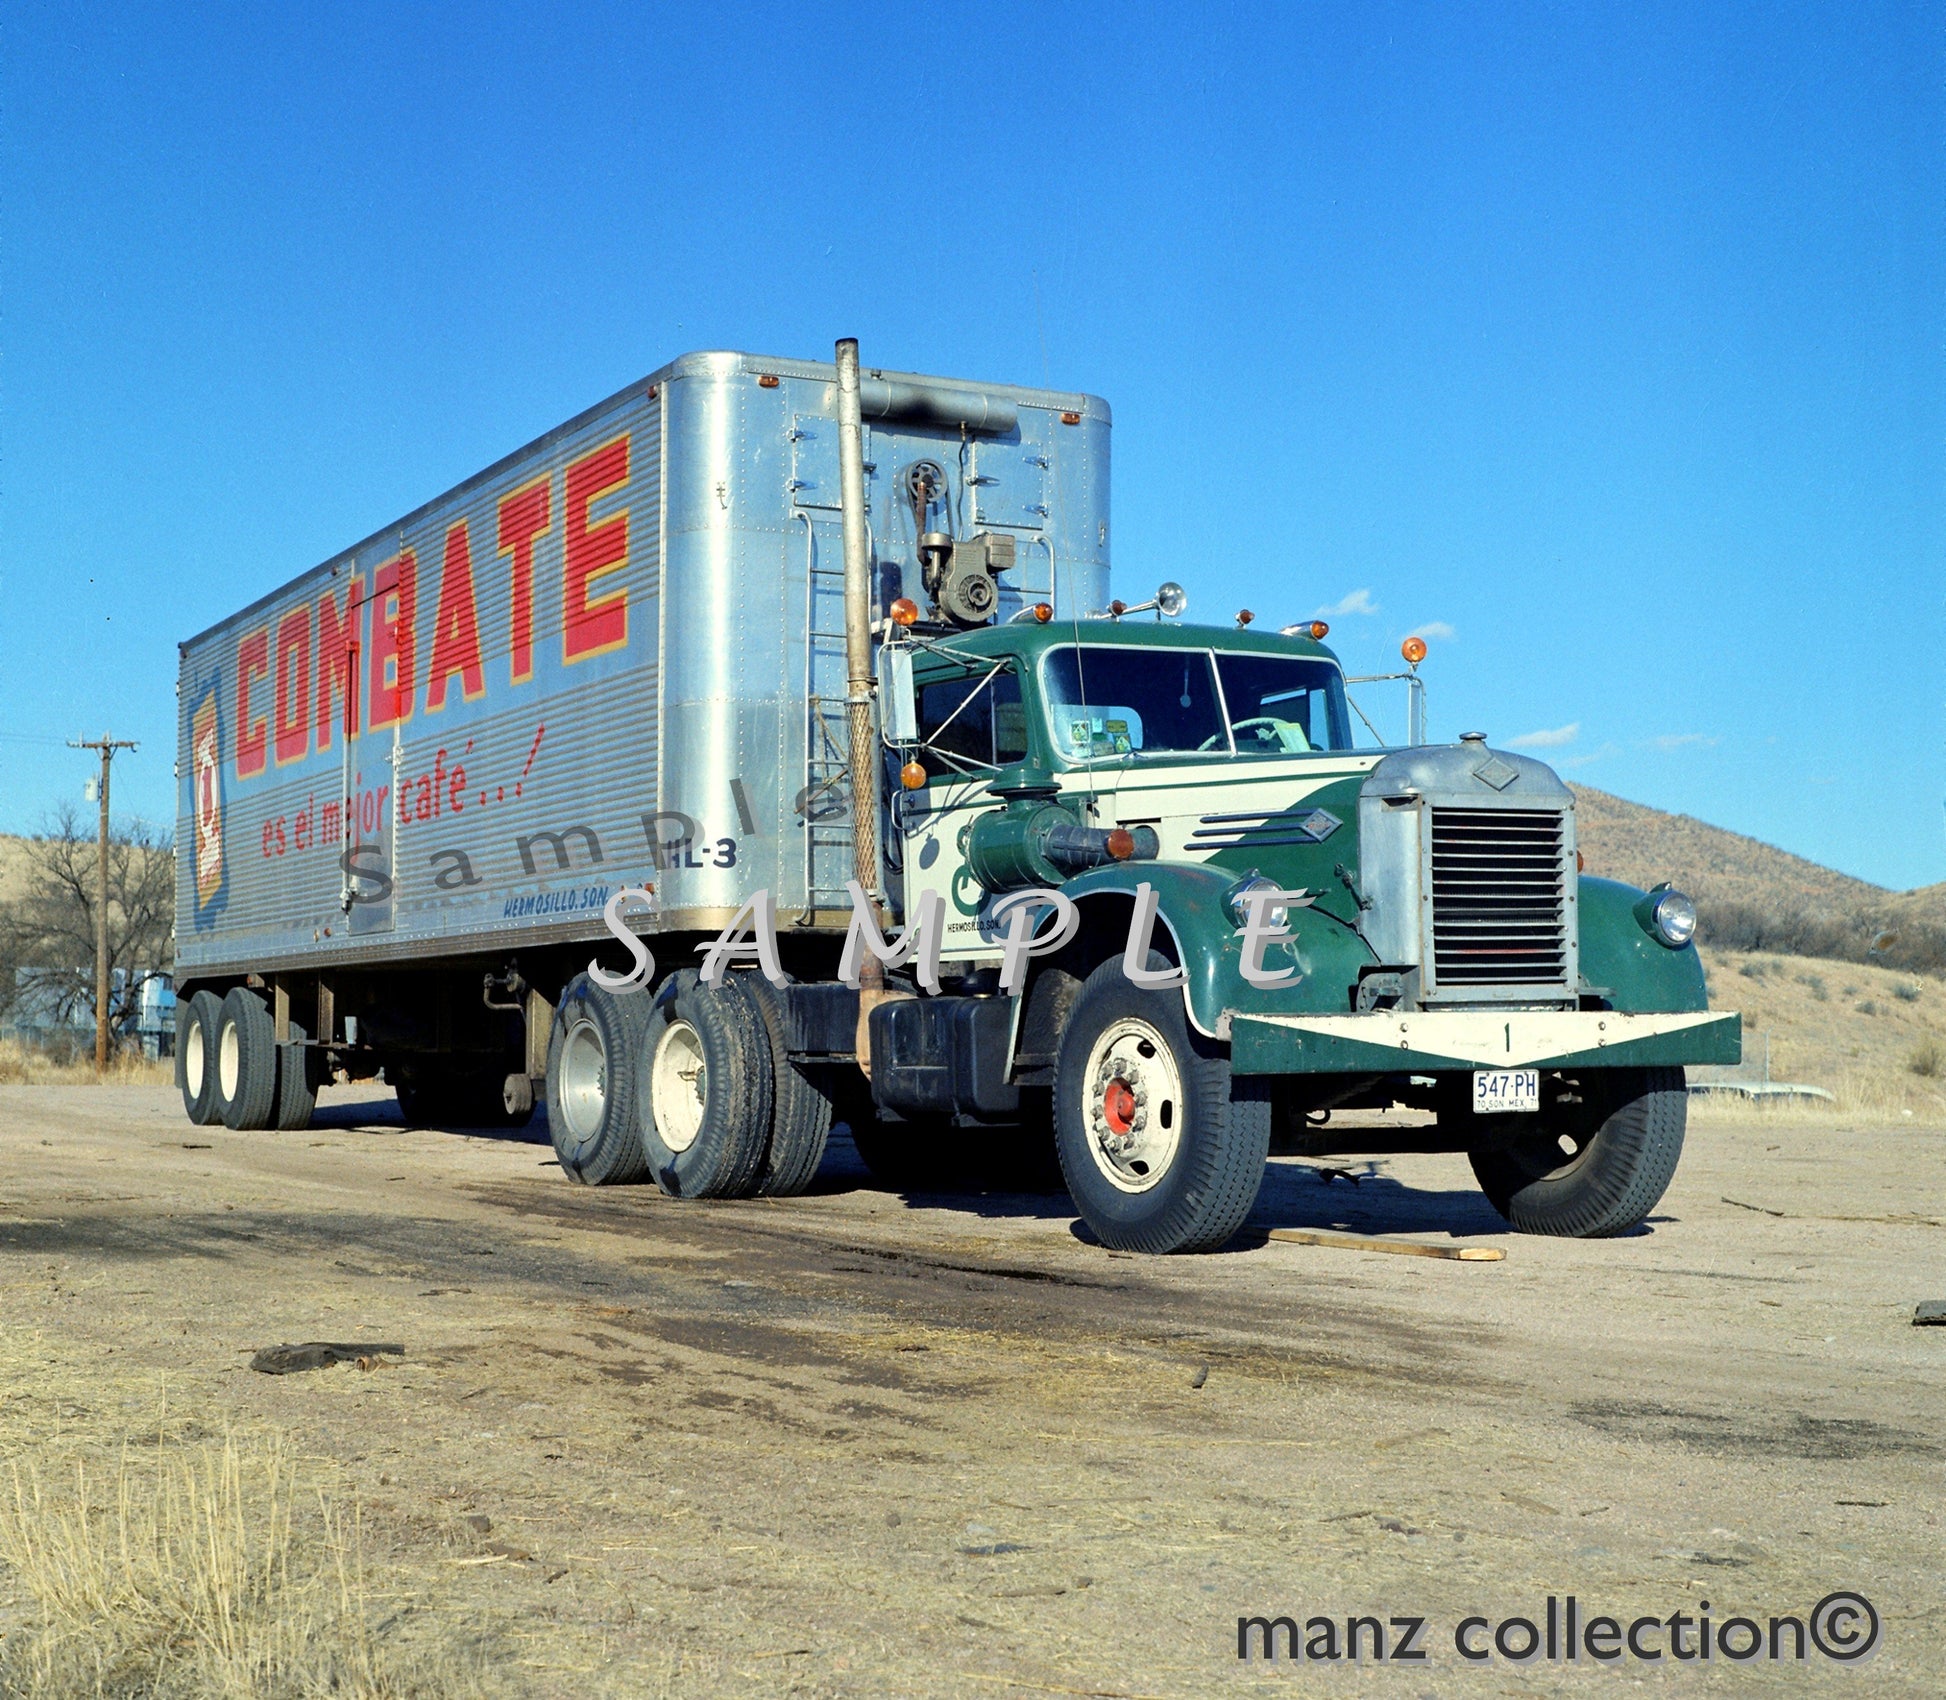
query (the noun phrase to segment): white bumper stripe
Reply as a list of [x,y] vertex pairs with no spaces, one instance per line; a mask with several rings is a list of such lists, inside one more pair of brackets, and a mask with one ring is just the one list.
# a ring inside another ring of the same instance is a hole
[[1620,1014],[1611,1012],[1471,1011],[1309,1016],[1250,1013],[1246,1020],[1332,1038],[1446,1057],[1458,1062],[1486,1067],[1517,1067],[1541,1060],[1679,1032],[1722,1019],[1722,1012],[1675,1014]]

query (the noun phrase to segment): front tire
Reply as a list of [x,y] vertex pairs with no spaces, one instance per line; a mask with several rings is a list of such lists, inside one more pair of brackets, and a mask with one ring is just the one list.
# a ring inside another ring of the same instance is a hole
[[[1055,1133],[1061,1171],[1081,1217],[1106,1246],[1156,1254],[1213,1250],[1233,1237],[1254,1204],[1267,1160],[1271,1119],[1268,1093],[1259,1082],[1235,1079],[1226,1052],[1190,1029],[1179,992],[1145,990],[1128,982],[1117,958],[1092,972],[1076,998],[1060,1043],[1056,1064]],[[1150,966],[1168,966],[1152,953]]]
[[637,1125],[638,1059],[647,999],[641,994],[614,995],[582,973],[569,982],[557,1005],[548,1049],[546,1099],[550,1132],[560,1165],[571,1178],[589,1185],[622,1184],[642,1180],[648,1167]]
[[[1613,1237],[1636,1228],[1662,1198],[1678,1165],[1685,1137],[1687,1097],[1684,1072],[1680,1067],[1593,1072],[1569,1083],[1576,1091],[1549,1104],[1508,1139],[1470,1145],[1469,1158],[1480,1187],[1494,1208],[1520,1232],[1567,1237]],[[1476,1133],[1482,1118],[1465,1117]]]

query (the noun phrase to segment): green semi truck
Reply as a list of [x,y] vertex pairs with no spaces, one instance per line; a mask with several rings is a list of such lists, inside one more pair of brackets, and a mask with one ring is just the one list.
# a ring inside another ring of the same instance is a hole
[[[942,964],[959,967],[973,1000],[887,1001],[873,1013],[874,1097],[904,1116],[1003,1117],[1039,1100],[1080,1214],[1107,1243],[1151,1252],[1211,1247],[1233,1235],[1255,1199],[1268,1151],[1382,1147],[1383,1131],[1333,1132],[1332,1112],[1400,1106],[1435,1112],[1402,1143],[1466,1152],[1493,1206],[1520,1230],[1610,1236],[1639,1224],[1669,1185],[1685,1136],[1685,1065],[1736,1061],[1740,1018],[1709,1012],[1691,902],[1666,886],[1648,893],[1580,871],[1571,791],[1543,764],[1470,735],[1450,745],[1355,748],[1343,673],[1320,624],[1276,634],[1114,612],[1075,620],[1043,606],[996,627],[905,635],[903,658],[883,668],[886,724],[903,759],[895,843],[909,920],[931,892],[943,922]],[[1010,893],[1043,892],[1037,954],[1016,996],[999,987]]]

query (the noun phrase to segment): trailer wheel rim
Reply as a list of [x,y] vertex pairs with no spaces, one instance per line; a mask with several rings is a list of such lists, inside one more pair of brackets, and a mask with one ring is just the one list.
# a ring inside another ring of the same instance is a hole
[[1126,1016],[1111,1023],[1095,1041],[1089,1053],[1085,1089],[1089,1152],[1102,1176],[1120,1191],[1143,1194],[1158,1185],[1171,1171],[1181,1147],[1183,1115],[1183,1080],[1166,1037],[1148,1021]]
[[597,1024],[583,1019],[571,1027],[562,1048],[560,1097],[565,1119],[578,1144],[587,1141],[599,1134],[605,1113],[607,1060],[605,1040]]
[[698,1138],[707,1103],[707,1067],[700,1034],[690,1022],[678,1018],[670,1022],[659,1037],[650,1071],[651,1110],[657,1135],[672,1154],[685,1152]]
[[218,1085],[225,1102],[233,1102],[237,1097],[241,1074],[241,1053],[240,1038],[235,1021],[224,1021],[220,1033],[218,1051]]
[[203,1093],[206,1062],[202,1023],[198,1019],[189,1025],[184,1044],[184,1077],[189,1095],[194,1099]]

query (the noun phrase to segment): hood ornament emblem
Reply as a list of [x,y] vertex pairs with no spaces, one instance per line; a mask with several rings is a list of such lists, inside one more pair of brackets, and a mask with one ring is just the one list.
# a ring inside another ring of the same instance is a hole
[[1503,791],[1519,777],[1519,770],[1496,755],[1480,766],[1472,770],[1475,777],[1497,791]]

